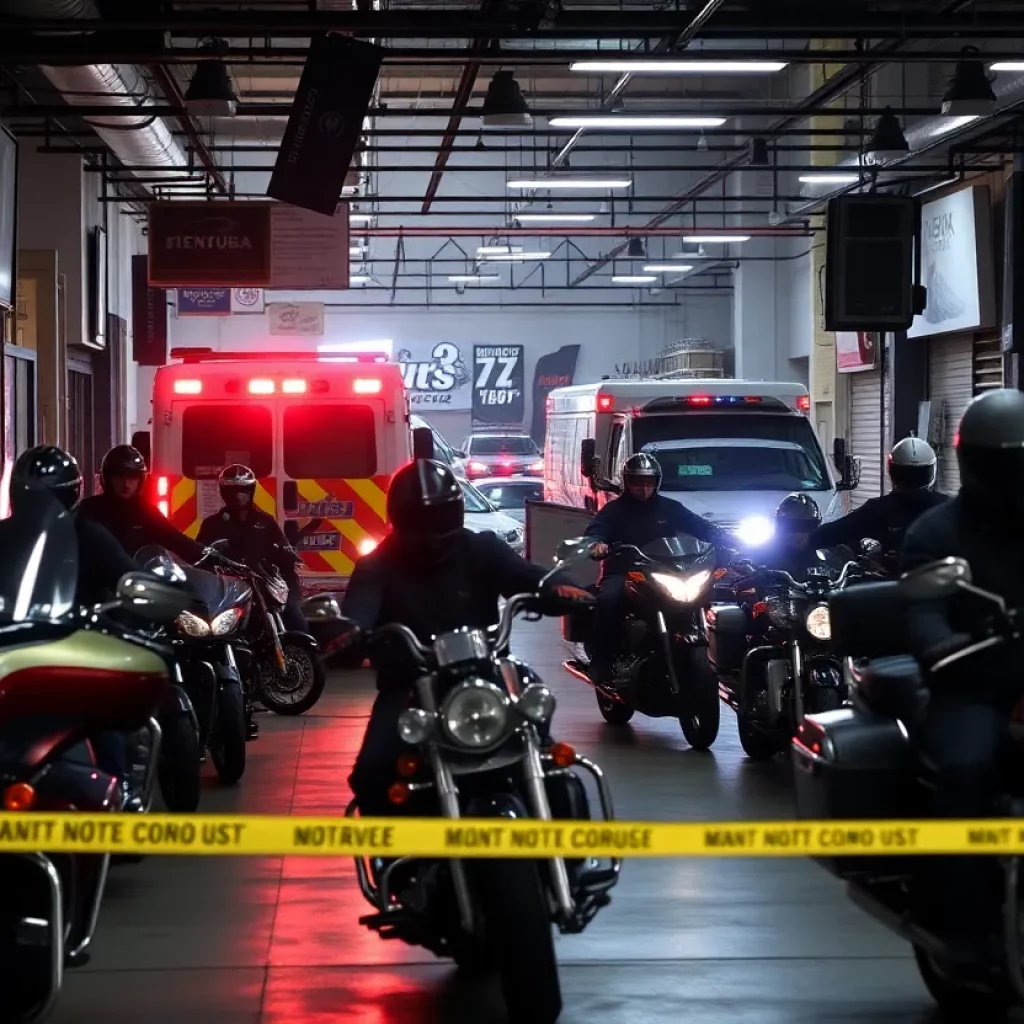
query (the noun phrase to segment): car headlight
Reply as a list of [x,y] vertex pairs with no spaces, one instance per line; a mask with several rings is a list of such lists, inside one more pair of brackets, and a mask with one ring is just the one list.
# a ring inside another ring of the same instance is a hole
[[681,603],[694,603],[698,599],[710,580],[712,574],[708,569],[685,577],[655,572],[650,575],[669,595],[674,600]]
[[435,722],[434,716],[423,709],[414,708],[403,711],[400,715],[398,721],[398,730],[400,738],[406,743],[412,745],[418,745],[423,743],[429,738],[433,731]]
[[235,629],[243,614],[243,610],[239,607],[235,607],[221,613],[216,616],[212,621],[210,628],[213,634],[219,636],[225,635],[231,632]]
[[505,541],[510,544],[515,544],[520,542],[523,538],[523,530],[520,528],[516,528],[505,533]]
[[185,635],[193,637],[200,637],[209,635],[211,631],[208,623],[198,616],[193,613],[186,610],[181,612],[175,621],[175,626],[177,630]]
[[752,516],[744,519],[734,528],[733,532],[739,541],[746,546],[760,546],[771,540],[774,535],[774,525],[770,519],[762,516]]
[[507,695],[495,685],[482,679],[472,679],[456,687],[445,700],[441,710],[441,718],[445,731],[451,739],[462,746],[479,749],[491,746],[500,739],[506,728],[509,701]]
[[828,606],[823,604],[815,607],[808,613],[805,624],[807,630],[815,639],[826,641],[831,639],[831,632],[830,615]]
[[554,713],[556,705],[556,697],[545,685],[534,683],[527,686],[522,692],[515,706],[518,711],[523,717],[536,724],[543,724],[551,719]]

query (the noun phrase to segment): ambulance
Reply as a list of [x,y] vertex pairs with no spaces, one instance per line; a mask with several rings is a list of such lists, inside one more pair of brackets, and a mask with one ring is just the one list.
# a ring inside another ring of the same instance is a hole
[[203,519],[221,508],[217,479],[222,467],[235,462],[250,466],[258,478],[255,506],[274,516],[303,559],[299,569],[304,594],[343,591],[357,559],[375,548],[387,531],[385,497],[391,476],[412,458],[415,441],[410,424],[408,398],[399,366],[380,353],[326,355],[318,353],[222,352],[201,348],[175,348],[169,355],[178,362],[159,368],[154,378],[151,430],[132,437],[150,465],[150,497],[177,528],[194,538]]

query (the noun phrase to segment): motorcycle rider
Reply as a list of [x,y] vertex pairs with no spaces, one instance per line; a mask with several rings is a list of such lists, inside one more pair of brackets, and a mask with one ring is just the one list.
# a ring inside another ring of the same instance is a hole
[[127,552],[133,555],[146,545],[159,544],[189,563],[194,564],[205,555],[210,556],[203,546],[176,529],[143,495],[148,472],[145,459],[138,450],[128,444],[119,444],[110,449],[103,458],[101,466],[102,493],[85,499],[81,504],[80,515],[104,526],[121,544]]
[[[968,560],[974,586],[1001,596],[1012,610],[1024,604],[1024,393],[1014,389],[999,389],[975,398],[963,415],[955,441],[961,484],[957,497],[926,512],[907,530],[900,567],[907,571],[951,555]],[[931,696],[915,737],[924,755],[935,765],[934,813],[942,818],[982,818],[992,816],[999,791],[999,758],[1008,740],[1012,710],[1021,695],[1020,644],[1011,641],[925,677]],[[1003,954],[998,929],[1001,882],[995,861],[977,857],[940,858],[934,866],[927,898],[940,918],[936,923],[949,942],[951,958],[980,966]],[[985,606],[963,593],[951,599],[911,605],[907,623],[912,650],[926,669],[970,641],[984,625]]]
[[628,544],[641,548],[660,538],[688,535],[706,543],[725,548],[735,547],[736,541],[729,534],[676,501],[659,494],[662,477],[661,466],[653,455],[642,452],[629,457],[622,468],[623,493],[605,505],[588,526],[585,535],[596,541],[592,553],[594,559],[604,559],[595,613],[591,646],[592,659],[590,671],[592,680],[602,685],[610,684],[611,664],[618,650],[625,600],[625,574],[633,564],[633,556],[626,554],[609,556],[610,546],[617,543]]
[[196,541],[205,548],[220,540],[228,542],[221,550],[228,558],[256,569],[263,561],[277,567],[287,584],[289,596],[281,615],[286,629],[307,633],[308,627],[301,609],[301,590],[296,568],[299,557],[285,537],[275,518],[255,506],[254,499],[258,480],[252,468],[236,462],[222,470],[217,480],[223,508],[203,520]]
[[882,557],[888,564],[894,564],[907,530],[918,517],[929,509],[945,502],[948,497],[934,491],[937,473],[937,457],[932,447],[920,438],[912,436],[901,439],[892,449],[886,462],[892,490],[883,496],[872,498],[845,516],[820,527],[813,538],[815,548],[826,548],[843,545],[856,549],[862,539],[873,539],[882,545]]
[[[346,634],[343,649],[353,651],[365,636],[384,624],[397,623],[407,626],[425,644],[435,635],[463,627],[485,628],[499,621],[498,598],[536,590],[546,571],[522,559],[492,532],[476,534],[464,528],[464,496],[458,480],[447,466],[433,460],[418,460],[402,468],[392,479],[387,496],[387,516],[393,530],[373,552],[357,561],[344,598],[342,613],[355,628]],[[421,669],[410,662],[404,648],[379,645],[373,653],[378,692],[350,780],[362,814],[369,816],[395,813],[387,798],[387,787],[396,780],[395,765],[403,747],[397,731],[397,719],[408,703],[411,687]],[[546,588],[552,602],[590,599],[588,594],[575,587],[555,584]]]

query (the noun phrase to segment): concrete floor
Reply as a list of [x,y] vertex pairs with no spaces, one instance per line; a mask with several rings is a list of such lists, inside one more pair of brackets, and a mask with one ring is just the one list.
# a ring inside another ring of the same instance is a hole
[[[355,921],[366,910],[347,859],[152,859],[113,872],[89,966],[70,974],[53,1022],[278,1024],[466,1022],[496,1024],[504,1019],[495,981],[455,982],[452,969],[420,950],[379,940]],[[559,938],[565,1024],[630,1024],[685,1016],[689,1024],[802,1022],[920,1024],[936,1019],[906,946],[848,904],[838,883],[808,861],[677,860],[626,863],[612,900],[583,935]],[[600,763],[610,777],[619,815],[636,819],[695,820],[788,817],[792,810],[788,763],[749,764],[739,748],[733,716],[723,709],[722,731],[711,755],[689,751],[675,721],[638,718],[619,731],[602,723],[589,689],[563,672],[556,623],[518,624],[516,647],[558,692],[557,734]],[[340,815],[350,796],[345,779],[359,742],[373,691],[363,673],[334,677],[323,700],[308,716],[294,720],[263,716],[261,738],[249,747],[250,764],[240,788],[225,791],[211,779],[203,810]]]

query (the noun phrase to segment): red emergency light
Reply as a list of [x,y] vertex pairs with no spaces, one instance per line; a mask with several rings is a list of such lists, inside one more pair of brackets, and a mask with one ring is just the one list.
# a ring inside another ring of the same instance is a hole
[[305,394],[309,388],[306,379],[286,379],[282,381],[282,393],[287,394]]
[[709,396],[690,396],[688,399],[688,403],[692,405],[703,406],[710,405],[713,399]]
[[178,379],[173,382],[173,390],[175,394],[188,395],[199,395],[202,391],[202,382],[197,379]]
[[613,407],[613,396],[609,395],[599,395],[597,401],[597,407],[598,411],[611,411]]
[[382,388],[382,381],[378,378],[358,378],[353,381],[353,392],[356,394],[377,394],[381,392]]
[[810,397],[806,395],[798,396],[797,403],[797,409],[805,413],[810,413]]
[[273,394],[277,388],[274,380],[265,378],[254,378],[249,380],[248,385],[248,393],[255,395],[266,395]]

